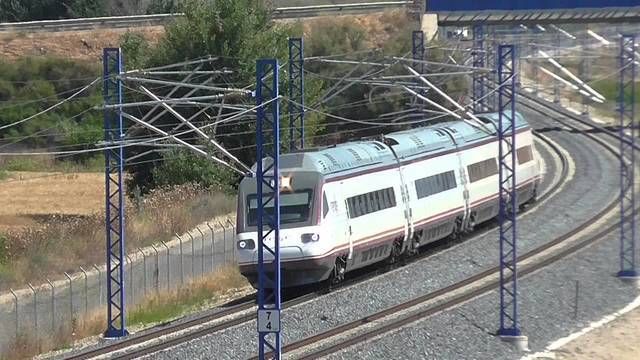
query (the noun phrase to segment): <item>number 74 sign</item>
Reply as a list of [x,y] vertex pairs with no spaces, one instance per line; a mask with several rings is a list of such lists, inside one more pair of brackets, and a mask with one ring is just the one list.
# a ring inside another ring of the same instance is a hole
[[257,322],[258,328],[258,332],[267,333],[274,333],[280,331],[280,310],[258,310]]

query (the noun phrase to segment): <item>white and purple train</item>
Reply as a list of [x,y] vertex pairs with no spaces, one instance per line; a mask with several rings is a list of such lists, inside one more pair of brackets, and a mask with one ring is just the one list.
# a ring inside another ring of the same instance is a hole
[[[324,281],[339,282],[346,272],[416,252],[419,247],[443,238],[470,231],[478,224],[494,218],[498,213],[498,138],[460,120],[389,134],[377,141],[350,142],[326,148],[289,153],[280,157],[281,181],[280,207],[281,212],[280,250],[283,287],[292,287]],[[240,272],[257,287],[257,218],[256,179],[244,178],[239,186],[236,247]],[[516,113],[517,197],[519,206],[535,200],[540,179],[540,166],[535,154],[531,129],[521,115]],[[479,115],[488,128],[496,129],[498,114]],[[265,251],[265,261],[273,260]],[[273,244],[273,237],[266,242]]]

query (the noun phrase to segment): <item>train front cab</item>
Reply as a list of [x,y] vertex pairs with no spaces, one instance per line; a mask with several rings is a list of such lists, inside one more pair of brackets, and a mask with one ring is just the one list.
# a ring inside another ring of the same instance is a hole
[[[332,246],[327,234],[322,230],[323,202],[326,210],[326,199],[322,191],[322,174],[314,172],[288,172],[283,169],[281,179],[280,204],[280,246],[282,287],[294,287],[318,282],[327,279],[333,270],[335,260],[328,253]],[[254,287],[258,286],[257,264],[258,260],[257,207],[256,178],[245,178],[241,182],[238,194],[236,247],[238,264],[240,271]],[[273,255],[264,250],[264,256],[268,271],[273,271]],[[273,233],[265,241],[272,248],[274,243]],[[272,202],[265,207],[265,212],[274,211]]]

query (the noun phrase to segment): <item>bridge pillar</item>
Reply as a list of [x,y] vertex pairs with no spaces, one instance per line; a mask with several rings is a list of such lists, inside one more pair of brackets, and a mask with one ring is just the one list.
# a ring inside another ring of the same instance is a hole
[[438,32],[438,18],[437,14],[424,14],[421,19],[421,29],[424,34],[424,38],[426,42],[428,42],[435,37]]

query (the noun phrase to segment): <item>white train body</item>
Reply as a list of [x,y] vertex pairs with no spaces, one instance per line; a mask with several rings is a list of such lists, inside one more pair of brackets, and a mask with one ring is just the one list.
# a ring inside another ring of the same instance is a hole
[[[324,149],[283,154],[280,159],[281,176],[291,187],[280,192],[281,216],[280,249],[283,280],[282,286],[289,287],[323,281],[339,272],[343,273],[400,255],[413,252],[421,246],[457,233],[471,230],[474,226],[498,215],[498,145],[496,137],[460,121],[441,124],[386,135],[382,141],[351,142]],[[237,253],[240,270],[255,287],[257,280],[256,180],[246,177],[241,183],[238,200]],[[540,176],[539,162],[534,157],[531,129],[518,113],[516,124],[518,205],[535,199]],[[497,114],[486,114],[480,117],[492,130],[497,122]],[[265,252],[266,261],[273,258]]]

